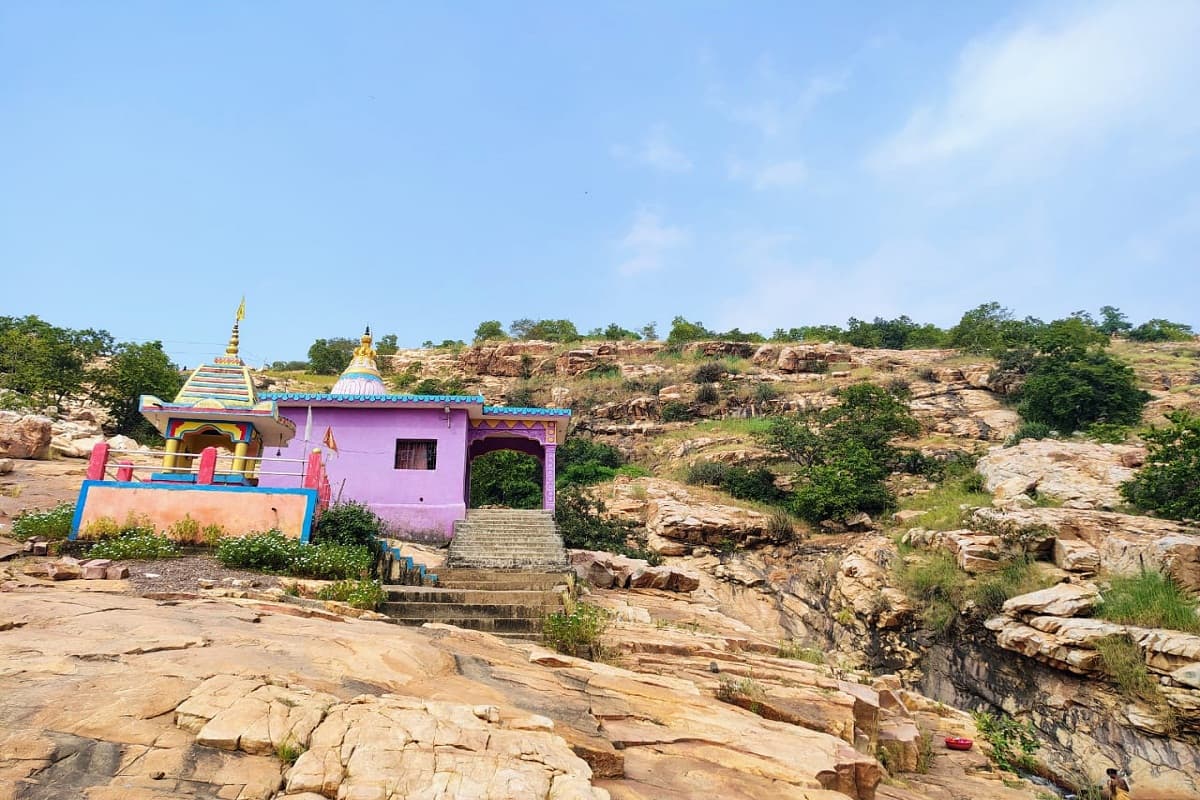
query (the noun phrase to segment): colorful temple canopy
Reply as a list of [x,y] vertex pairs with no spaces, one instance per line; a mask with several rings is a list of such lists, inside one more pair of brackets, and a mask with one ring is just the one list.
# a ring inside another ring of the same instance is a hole
[[[274,401],[258,399],[249,370],[239,355],[239,323],[235,321],[225,353],[202,365],[193,371],[173,401],[168,402],[151,395],[143,395],[139,401],[139,411],[168,441],[179,438],[182,430],[193,428],[202,423],[229,436],[233,442],[235,435],[248,443],[252,438],[272,444],[288,442],[295,434],[295,424],[280,415]],[[237,320],[242,319],[243,307],[239,307]]]
[[376,352],[372,346],[372,335],[368,326],[361,338],[359,346],[355,350],[351,361],[331,390],[331,394],[340,395],[381,395],[388,393],[378,369],[376,361]]

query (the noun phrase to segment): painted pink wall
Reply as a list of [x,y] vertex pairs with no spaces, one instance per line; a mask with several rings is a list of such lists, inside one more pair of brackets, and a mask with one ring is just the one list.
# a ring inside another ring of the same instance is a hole
[[[399,530],[429,532],[436,531],[451,537],[454,521],[466,517],[466,503],[468,415],[464,409],[451,410],[448,418],[443,409],[381,406],[359,408],[313,407],[310,442],[303,442],[308,407],[280,404],[280,413],[295,423],[298,435],[281,451],[284,458],[302,458],[321,443],[327,428],[331,427],[340,453],[328,453],[326,462],[334,499],[362,501]],[[394,465],[396,439],[432,439],[438,441],[436,470],[395,470]],[[271,467],[276,448],[268,441],[262,471],[296,471],[297,465]],[[297,486],[298,478],[261,475],[260,486]]]

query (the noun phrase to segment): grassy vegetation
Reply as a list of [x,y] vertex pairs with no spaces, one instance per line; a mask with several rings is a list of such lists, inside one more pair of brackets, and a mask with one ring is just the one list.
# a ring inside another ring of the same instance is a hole
[[795,641],[786,641],[780,643],[777,657],[796,660],[819,665],[825,663],[825,654],[821,649],[805,646]]
[[125,531],[114,538],[102,540],[93,546],[88,553],[89,558],[101,558],[115,560],[131,560],[169,558],[181,556],[178,546],[165,535],[157,535],[153,529],[140,528]]
[[327,390],[331,388],[339,380],[340,375],[323,375],[297,370],[268,370],[261,373],[268,377],[283,380],[290,380]]
[[583,602],[577,602],[572,610],[555,612],[546,616],[543,623],[543,639],[560,653],[595,660],[603,660],[603,650],[601,640],[611,621],[611,614],[606,609]]
[[14,538],[23,539],[33,536],[40,536],[52,541],[66,539],[69,534],[75,511],[75,504],[63,503],[50,510],[42,511],[26,511],[17,515],[12,522],[11,530]]
[[1035,766],[1034,756],[1041,745],[1032,721],[1020,722],[1006,715],[994,715],[984,712],[975,712],[973,716],[980,734],[992,745],[992,758],[1000,769],[1011,771],[1031,771]]
[[983,490],[977,473],[973,472],[961,477],[949,479],[931,491],[902,498],[899,505],[902,510],[920,510],[926,512],[915,521],[922,527],[931,530],[952,530],[962,527],[964,514],[962,506],[978,507],[991,505],[991,495]]
[[1100,655],[1106,671],[1116,684],[1125,698],[1129,700],[1141,699],[1155,703],[1161,702],[1157,681],[1150,675],[1140,648],[1127,634],[1118,634],[1106,637],[1096,642],[1095,648]]
[[378,581],[355,579],[347,579],[330,584],[322,588],[317,595],[318,599],[344,602],[355,608],[374,611],[378,609],[386,599],[387,595]]
[[1127,577],[1113,577],[1108,588],[1102,592],[1102,601],[1096,612],[1098,617],[1115,622],[1153,628],[1163,628],[1200,634],[1200,616],[1197,612],[1197,599],[1168,577],[1157,571],[1143,570],[1139,575]]
[[1039,569],[1037,563],[1026,556],[1020,556],[1004,563],[998,570],[981,576],[970,586],[968,595],[976,604],[979,609],[990,616],[999,613],[1005,601],[1013,597],[1053,586],[1056,581]]
[[942,550],[906,559],[899,559],[895,569],[896,581],[906,593],[920,604],[922,622],[926,628],[938,634],[945,633],[956,616],[967,586],[967,574],[958,569],[954,556]]

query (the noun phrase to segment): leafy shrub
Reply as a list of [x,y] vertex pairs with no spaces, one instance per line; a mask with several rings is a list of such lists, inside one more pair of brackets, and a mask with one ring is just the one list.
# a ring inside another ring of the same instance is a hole
[[1111,579],[1109,587],[1101,593],[1101,602],[1095,613],[1098,617],[1120,623],[1152,628],[1163,628],[1200,634],[1200,617],[1197,612],[1197,600],[1170,578],[1157,571],[1144,570],[1135,576],[1115,576]]
[[216,557],[224,566],[303,577],[331,580],[362,577],[369,569],[373,559],[372,552],[365,547],[334,544],[305,544],[285,536],[279,530],[249,534],[243,537],[223,539],[218,545]]
[[703,461],[697,461],[688,466],[685,477],[686,484],[695,485],[721,486],[729,469],[728,465],[719,462]]
[[703,384],[715,383],[721,380],[727,372],[726,366],[722,363],[718,361],[709,361],[699,365],[694,372],[692,378],[693,382]]
[[1097,442],[1117,444],[1125,442],[1129,435],[1131,429],[1128,425],[1109,423],[1094,423],[1085,430],[1087,437]]
[[1019,393],[1019,412],[1027,421],[1042,423],[1062,432],[1074,432],[1097,422],[1132,425],[1138,422],[1149,395],[1136,386],[1136,378],[1132,369],[1101,350],[1079,351],[1067,350],[1044,355],[1037,359]]
[[645,477],[651,476],[652,472],[646,468],[636,464],[624,464],[615,471],[617,476],[632,478]]
[[765,467],[748,468],[740,466],[730,466],[726,472],[721,483],[721,488],[737,499],[771,503],[777,502],[783,497],[783,493],[774,483],[775,475]]
[[558,480],[562,486],[584,486],[599,483],[613,479],[617,471],[613,468],[593,461],[568,465],[565,471],[560,471]]
[[705,383],[700,386],[695,397],[697,402],[704,404],[713,404],[719,402],[719,391],[716,385],[711,383]]
[[777,387],[772,383],[764,381],[760,381],[755,384],[753,390],[752,397],[755,402],[760,403],[768,402],[777,398],[779,393]]
[[610,613],[603,608],[579,601],[570,612],[560,611],[547,615],[543,622],[543,639],[559,652],[573,656],[594,659],[601,655],[601,639],[610,624]]
[[602,501],[587,494],[578,487],[571,487],[558,494],[555,517],[566,547],[574,549],[597,550],[615,553],[646,560],[653,565],[661,564],[661,556],[645,548],[645,533],[631,522],[604,516],[605,507]]
[[12,522],[11,530],[14,538],[23,539],[33,536],[44,537],[48,540],[66,539],[70,532],[76,505],[69,503],[62,503],[52,509],[43,511],[25,511],[17,515]]
[[841,457],[828,463],[812,466],[805,473],[806,480],[795,489],[791,503],[792,510],[798,516],[811,522],[819,522],[826,519],[844,519],[860,512],[877,513],[894,508],[895,498],[885,483],[886,470],[858,443],[847,443],[842,449]]
[[329,543],[365,546],[369,548],[377,548],[379,539],[386,534],[385,524],[367,505],[354,501],[334,503],[319,514],[311,538],[314,544]]
[[688,421],[694,418],[694,413],[691,407],[686,403],[679,401],[671,401],[662,405],[660,412],[660,416],[664,422]]
[[558,449],[556,465],[556,485],[561,488],[571,486],[583,486],[611,480],[625,463],[624,457],[618,449],[609,445],[599,443],[585,437],[572,437]]
[[111,517],[103,516],[91,521],[85,525],[81,531],[82,538],[89,540],[101,540],[116,537],[123,531],[122,526]]
[[964,491],[971,493],[986,493],[986,481],[983,475],[973,470],[961,478],[961,485]]
[[1000,769],[1011,771],[1031,771],[1035,766],[1034,755],[1040,747],[1036,729],[1031,721],[1020,722],[1006,715],[993,715],[986,712],[976,712],[972,714],[980,734],[993,746],[992,758]]
[[89,557],[116,560],[128,560],[151,559],[179,557],[180,553],[176,544],[167,535],[158,535],[154,531],[141,528],[134,528],[123,532],[114,538],[110,538],[99,541],[89,550]]
[[1137,506],[1173,519],[1200,519],[1200,417],[1180,411],[1167,414],[1170,425],[1164,428],[1156,428],[1143,435],[1149,449],[1145,464],[1133,479],[1123,484],[1120,490],[1125,499]]
[[379,581],[346,579],[323,587],[318,593],[318,599],[344,602],[356,608],[375,611],[386,601],[387,596]]
[[184,518],[173,523],[166,529],[166,534],[172,541],[179,542],[195,543],[201,541],[202,534],[202,530],[199,522],[191,518],[189,514],[185,514]]
[[1148,321],[1129,331],[1128,336],[1131,340],[1143,342],[1186,341],[1193,338],[1194,334],[1190,326],[1185,324],[1172,322],[1166,319],[1156,318]]

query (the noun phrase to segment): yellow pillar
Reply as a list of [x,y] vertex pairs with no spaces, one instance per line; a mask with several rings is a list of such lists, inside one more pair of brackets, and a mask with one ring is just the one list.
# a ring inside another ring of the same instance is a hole
[[167,439],[165,445],[166,455],[164,456],[163,465],[164,469],[169,470],[173,469],[176,464],[176,454],[178,451],[180,443],[180,439]]
[[240,472],[244,473],[246,466],[245,458],[248,448],[248,444],[244,442],[239,442],[235,444],[233,464],[232,465],[232,471],[236,473]]

